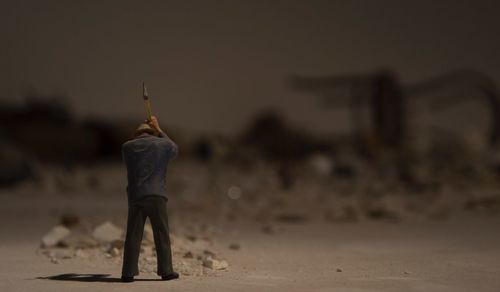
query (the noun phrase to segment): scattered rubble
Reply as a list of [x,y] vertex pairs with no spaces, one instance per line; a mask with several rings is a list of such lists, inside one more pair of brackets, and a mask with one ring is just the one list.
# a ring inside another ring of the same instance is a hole
[[74,245],[75,248],[84,249],[90,249],[95,248],[99,246],[99,242],[97,242],[94,238],[90,237],[85,237],[81,238],[82,237],[78,238],[76,243]]
[[70,230],[63,226],[59,225],[54,227],[42,238],[41,243],[42,247],[44,247],[48,248],[53,247],[61,243],[63,239],[65,239],[70,234]]
[[89,258],[89,254],[83,250],[81,249],[76,249],[75,253],[75,257],[85,259]]
[[228,265],[227,261],[223,260],[219,260],[211,257],[212,256],[208,256],[203,262],[203,266],[214,270],[227,270],[229,265]]
[[[463,146],[453,147],[453,155],[443,155],[453,144],[436,145],[421,153],[392,152],[378,149],[377,143],[362,146],[368,151],[362,154],[355,152],[351,139],[347,142],[339,138],[323,149],[318,141],[308,142],[302,140],[308,137],[296,129],[286,129],[284,121],[270,115],[259,121],[240,138],[248,143],[248,147],[241,147],[237,154],[232,153],[231,147],[245,145],[223,140],[211,144],[210,150],[200,148],[199,159],[177,161],[169,179],[176,195],[174,211],[177,217],[170,233],[175,270],[184,275],[210,275],[213,271],[227,270],[230,264],[219,255],[214,243],[218,231],[201,222],[219,222],[221,226],[247,220],[260,232],[271,235],[279,234],[286,224],[299,224],[321,220],[334,224],[372,220],[397,223],[403,220],[442,220],[458,211],[500,213],[500,194],[499,190],[500,158],[494,164],[487,154],[470,156]],[[59,225],[42,238],[42,247],[48,252],[44,253],[54,264],[72,258],[93,260],[99,258],[119,263],[123,254],[125,230],[107,221],[92,229],[81,222],[79,217],[71,213],[61,215]],[[142,272],[154,273],[156,268],[156,253],[152,228],[148,222],[144,230],[139,266]],[[51,179],[69,187],[80,188],[79,183],[89,188],[88,177],[105,177],[90,171],[76,175],[84,182],[65,181],[66,177]],[[103,192],[116,187],[103,181],[89,183]],[[241,250],[241,243],[232,242],[223,246],[223,250]],[[119,168],[119,175],[112,173],[113,178],[123,177],[123,168]]]
[[111,257],[115,257],[121,255],[121,253],[119,249],[115,247],[112,247],[108,250],[107,255],[109,255]]
[[123,230],[112,223],[108,221],[106,221],[100,225],[95,228],[92,234],[92,235],[97,241],[109,243],[122,238],[123,234]]
[[[124,242],[122,229],[107,220],[93,229],[77,228],[72,232],[66,227],[59,225],[54,227],[42,240],[41,248],[36,252],[45,256],[54,264],[59,264],[66,260],[74,259],[91,261],[99,259],[121,265],[123,254]],[[174,268],[182,274],[193,276],[211,275],[217,271],[227,270],[229,265],[227,261],[219,257],[213,250],[213,239],[211,233],[213,229],[205,224],[203,224],[195,228],[186,228],[188,236],[174,233],[170,234],[172,246]],[[144,237],[141,246],[141,251],[139,259],[139,271],[145,273],[156,273],[157,263],[154,241],[151,226],[145,225]],[[235,244],[231,248],[236,249],[240,245]],[[197,232],[198,236],[194,236],[192,232]]]

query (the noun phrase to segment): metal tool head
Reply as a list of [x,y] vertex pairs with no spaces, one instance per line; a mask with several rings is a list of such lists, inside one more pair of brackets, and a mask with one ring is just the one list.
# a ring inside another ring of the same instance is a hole
[[147,120],[150,121],[151,121],[152,116],[151,105],[147,90],[147,89],[144,82],[143,83],[143,95],[144,105],[146,113]]

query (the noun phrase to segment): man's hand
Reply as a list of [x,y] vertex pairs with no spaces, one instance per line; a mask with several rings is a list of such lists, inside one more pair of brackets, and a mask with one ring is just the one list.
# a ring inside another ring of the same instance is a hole
[[153,116],[150,118],[152,119],[146,122],[155,130],[160,133],[163,132],[160,127],[157,119],[155,116]]

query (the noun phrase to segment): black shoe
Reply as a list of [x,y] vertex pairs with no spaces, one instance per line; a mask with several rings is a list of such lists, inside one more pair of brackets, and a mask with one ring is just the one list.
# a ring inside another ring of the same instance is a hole
[[126,277],[122,276],[121,278],[122,282],[134,282],[134,278],[133,276],[129,277]]
[[175,279],[179,278],[179,274],[175,272],[173,272],[165,276],[162,276],[161,279],[166,281]]

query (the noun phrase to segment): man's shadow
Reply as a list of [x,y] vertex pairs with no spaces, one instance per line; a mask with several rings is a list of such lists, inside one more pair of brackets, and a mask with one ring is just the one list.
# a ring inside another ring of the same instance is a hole
[[[85,274],[68,273],[64,274],[60,274],[51,276],[43,277],[38,277],[35,279],[46,279],[51,280],[68,281],[91,282],[104,282],[111,283],[122,282],[120,278],[110,277],[109,278],[110,274]],[[161,281],[161,279],[135,279],[135,281]]]

